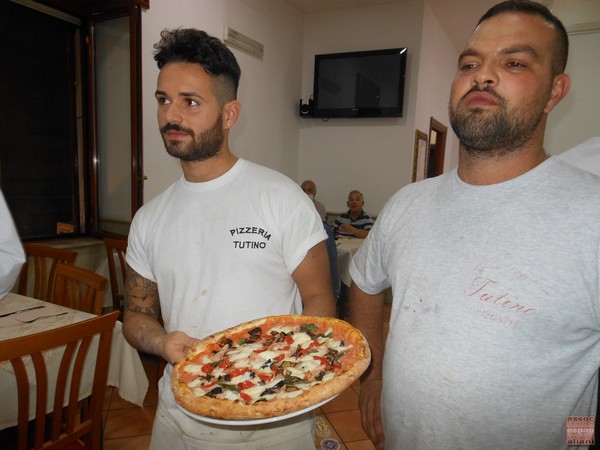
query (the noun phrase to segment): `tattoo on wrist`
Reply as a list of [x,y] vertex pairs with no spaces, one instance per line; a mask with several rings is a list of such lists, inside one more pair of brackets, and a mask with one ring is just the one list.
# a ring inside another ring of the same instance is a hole
[[158,310],[151,305],[149,306],[142,306],[142,305],[131,302],[128,309],[129,311],[147,314],[154,315],[158,313]]

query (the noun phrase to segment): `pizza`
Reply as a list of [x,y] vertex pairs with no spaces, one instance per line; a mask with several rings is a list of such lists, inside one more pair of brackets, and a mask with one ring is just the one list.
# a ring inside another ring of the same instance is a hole
[[244,323],[204,338],[189,350],[185,358],[174,365],[171,381],[175,399],[180,406],[193,414],[228,420],[248,420],[282,416],[310,407],[335,396],[352,384],[367,368],[370,362],[370,352],[368,344],[362,334],[348,323],[339,319],[296,315],[272,316]]

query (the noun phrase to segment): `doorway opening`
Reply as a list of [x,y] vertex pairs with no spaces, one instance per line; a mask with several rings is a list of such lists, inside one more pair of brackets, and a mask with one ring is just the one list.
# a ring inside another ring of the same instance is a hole
[[434,177],[442,174],[444,170],[445,151],[447,134],[447,127],[431,116],[430,121],[430,126],[428,139],[429,147],[428,161],[427,178]]

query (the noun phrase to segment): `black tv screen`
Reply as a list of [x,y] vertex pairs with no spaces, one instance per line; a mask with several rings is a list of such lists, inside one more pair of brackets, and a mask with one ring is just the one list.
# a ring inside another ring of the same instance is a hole
[[390,49],[315,55],[315,62],[313,105],[312,116],[322,118],[349,117],[401,117],[403,112],[404,88],[407,48],[394,48]]

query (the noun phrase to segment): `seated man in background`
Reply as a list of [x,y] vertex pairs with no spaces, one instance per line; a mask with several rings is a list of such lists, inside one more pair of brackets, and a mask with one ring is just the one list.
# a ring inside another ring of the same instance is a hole
[[337,265],[337,252],[335,240],[335,234],[331,226],[327,222],[327,216],[324,205],[315,199],[316,191],[316,184],[311,180],[304,180],[301,185],[302,189],[312,201],[318,213],[322,220],[324,228],[327,234],[327,238],[326,243],[329,260],[333,290],[335,298],[339,300],[341,289],[341,282]]
[[310,180],[304,180],[301,185],[302,190],[312,199],[315,206],[322,220],[325,222],[327,221],[327,216],[325,206],[315,198],[317,190],[314,181]]
[[364,198],[362,193],[356,190],[352,190],[348,196],[347,205],[349,209],[347,213],[343,213],[335,219],[334,227],[337,232],[342,235],[359,237],[360,238],[365,238],[372,227],[375,221],[363,211],[364,202]]

